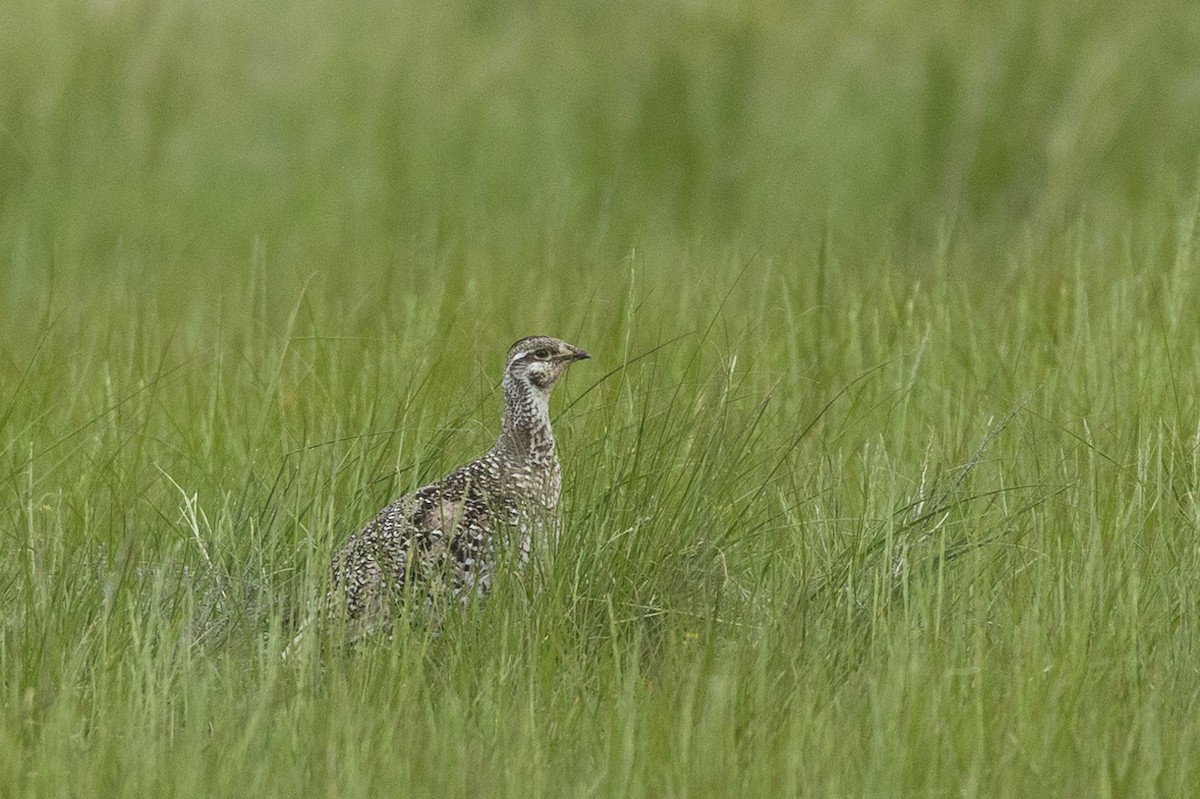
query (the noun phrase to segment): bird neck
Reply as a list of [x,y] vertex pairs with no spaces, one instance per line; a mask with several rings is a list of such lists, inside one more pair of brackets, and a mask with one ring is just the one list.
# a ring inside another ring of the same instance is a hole
[[547,462],[554,460],[555,444],[550,424],[549,407],[549,391],[537,388],[525,381],[506,376],[504,381],[505,409],[502,421],[502,430],[496,446],[497,451],[521,461]]

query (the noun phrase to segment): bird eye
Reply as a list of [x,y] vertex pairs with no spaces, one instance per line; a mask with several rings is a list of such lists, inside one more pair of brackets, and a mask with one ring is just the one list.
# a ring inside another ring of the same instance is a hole
[[534,357],[540,360],[546,360],[550,358],[551,354],[549,350],[545,348],[542,348],[534,351]]

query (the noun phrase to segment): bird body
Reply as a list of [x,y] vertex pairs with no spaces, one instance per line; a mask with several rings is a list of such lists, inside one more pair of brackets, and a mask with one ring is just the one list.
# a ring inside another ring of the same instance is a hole
[[550,422],[549,403],[551,388],[573,362],[590,357],[586,352],[554,337],[536,336],[518,340],[509,350],[503,381],[505,405],[501,431],[495,445],[482,457],[451,472],[442,479],[403,496],[383,509],[341,548],[333,560],[327,605],[353,623],[386,621],[405,599],[423,599],[427,606],[444,594],[464,603],[488,594],[496,564],[502,553],[514,551],[521,565],[529,558],[532,541],[551,532],[561,489],[561,472]]

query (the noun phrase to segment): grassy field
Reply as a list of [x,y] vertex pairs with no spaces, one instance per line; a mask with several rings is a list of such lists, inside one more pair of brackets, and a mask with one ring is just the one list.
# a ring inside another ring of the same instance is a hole
[[[1192,796],[1200,789],[1200,11],[1178,3],[932,2],[671,3],[283,2],[261,7],[229,0],[14,0],[0,29],[0,796],[45,796]],[[566,523],[558,549],[434,633],[418,624],[350,649],[317,629],[285,660],[279,655],[322,591],[330,552],[385,502],[485,450],[499,428],[501,359],[512,339],[545,331],[592,351],[555,395]]]

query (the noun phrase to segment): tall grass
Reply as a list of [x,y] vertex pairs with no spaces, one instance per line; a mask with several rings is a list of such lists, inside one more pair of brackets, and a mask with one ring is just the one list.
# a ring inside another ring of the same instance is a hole
[[[14,795],[887,796],[1188,795],[1200,789],[1198,417],[1200,238],[1195,190],[1197,16],[1174,5],[1016,3],[981,11],[947,3],[562,5],[468,3],[252,6],[124,1],[16,3],[0,33],[0,501],[0,787]],[[285,659],[279,655],[322,592],[330,552],[383,503],[487,449],[499,427],[499,369],[508,342],[535,331],[561,335],[593,352],[555,393],[555,426],[564,465],[563,538],[528,570],[501,580],[488,603],[349,648],[318,627]]]

